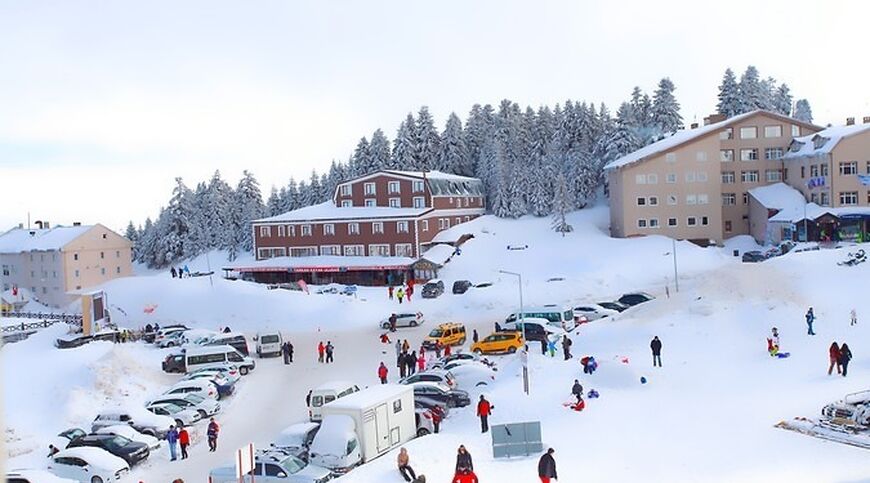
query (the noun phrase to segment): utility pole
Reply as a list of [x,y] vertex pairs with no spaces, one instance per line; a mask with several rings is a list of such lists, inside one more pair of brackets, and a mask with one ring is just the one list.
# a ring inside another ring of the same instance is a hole
[[521,356],[523,364],[523,377],[524,391],[527,396],[530,392],[530,382],[528,364],[528,342],[526,338],[526,334],[524,320],[524,312],[522,288],[522,277],[520,273],[501,270],[499,270],[499,273],[515,276],[518,278],[519,290],[519,300],[520,308],[517,320],[518,320],[521,325],[523,344],[522,352]]
[[673,255],[674,274],[675,280],[675,286],[676,292],[679,292],[678,269],[677,264],[676,243],[676,239],[672,239],[673,249],[672,251]]

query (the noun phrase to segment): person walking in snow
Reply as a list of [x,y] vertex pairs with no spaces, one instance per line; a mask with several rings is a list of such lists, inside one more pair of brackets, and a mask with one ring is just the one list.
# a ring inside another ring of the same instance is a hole
[[409,351],[410,349],[410,344],[408,340],[406,339],[405,339],[402,345],[402,351],[405,352]]
[[538,473],[541,483],[550,483],[551,479],[557,479],[556,464],[553,457],[554,449],[550,447],[545,454],[540,457],[538,464]]
[[473,471],[473,462],[471,454],[467,451],[464,445],[460,445],[457,454],[455,472],[458,473],[465,470]]
[[556,341],[554,340],[550,340],[547,345],[548,352],[550,357],[555,357],[556,349]]
[[422,373],[425,369],[426,365],[426,360],[423,353],[421,352],[417,357],[416,361],[417,365],[417,370]]
[[413,285],[409,284],[405,292],[407,301],[409,303],[411,302],[414,291]]
[[394,312],[388,319],[390,327],[390,331],[392,332],[396,332],[397,322],[397,316]]
[[190,444],[190,437],[185,427],[181,427],[180,431],[178,433],[178,441],[180,446],[181,452],[181,459],[188,459],[188,454],[187,449]]
[[394,293],[394,289],[392,285],[388,286],[388,300],[393,300]]
[[415,368],[417,361],[416,351],[414,351],[408,355],[406,359],[408,368],[407,369],[408,374],[411,375],[415,374],[416,371]]
[[477,343],[479,339],[479,336],[475,328],[473,331],[472,337],[473,343]]
[[564,335],[561,342],[564,356],[564,360],[569,360],[572,356],[570,352],[571,345],[573,344],[572,340],[566,335]]
[[289,365],[289,357],[290,351],[289,346],[289,342],[284,342],[282,345],[281,349],[283,357],[283,361],[285,365]]
[[480,399],[477,406],[477,415],[480,419],[481,425],[481,432],[484,433],[488,432],[489,428],[488,422],[488,418],[494,408],[489,401],[485,399],[484,395],[480,395]]
[[401,340],[397,338],[395,345],[396,356],[398,360],[398,358],[400,355],[402,351],[402,345]]
[[661,355],[662,343],[658,337],[659,336],[654,336],[653,340],[651,341],[650,346],[652,352],[653,360],[653,366],[662,367],[661,359]]
[[168,444],[170,451],[171,461],[175,461],[177,458],[177,452],[178,432],[173,424],[171,425],[167,433],[165,438]]
[[288,341],[287,340],[289,362],[293,364],[294,348],[292,342]]
[[836,365],[838,375],[841,374],[840,353],[840,349],[836,341],[831,344],[829,348],[829,357],[830,363],[828,371],[828,375],[831,375],[834,367]]
[[207,438],[210,452],[215,452],[217,448],[217,444],[218,436],[220,431],[220,427],[213,417],[211,417],[207,429]]
[[176,278],[177,277],[177,273],[175,268],[173,267],[171,267],[170,273],[172,278]]
[[407,452],[406,448],[402,447],[398,456],[397,457],[397,462],[399,471],[402,476],[406,482],[413,482],[411,481],[417,478],[417,477],[413,469],[409,464],[409,456]]
[[331,341],[328,341],[326,346],[325,349],[326,354],[326,358],[325,362],[328,363],[333,363],[334,361],[333,357],[334,351],[334,347],[331,343]]
[[435,434],[439,433],[440,424],[444,416],[444,410],[439,404],[435,404],[430,411],[432,415],[433,426],[433,430]]
[[842,376],[845,377],[847,376],[847,370],[849,362],[852,358],[852,354],[848,345],[844,342],[840,347],[840,364],[842,367]]
[[816,335],[813,330],[813,323],[815,319],[815,317],[812,306],[810,307],[805,316],[807,325],[808,327],[808,335]]
[[310,407],[311,405],[311,399],[313,392],[313,390],[309,390],[309,391],[306,396],[306,407]]
[[322,341],[320,341],[317,348],[318,352],[318,362],[322,363],[324,362],[325,346]]
[[441,358],[442,346],[441,342],[436,340],[435,345],[435,352],[436,358],[440,359]]
[[382,361],[378,369],[378,376],[380,380],[381,384],[387,384],[387,380],[388,370],[384,363]]
[[450,345],[449,344],[444,346],[443,355],[445,358],[450,356],[452,352],[452,349]]
[[185,264],[183,268],[184,272],[187,277],[190,277],[190,272],[189,267]]
[[404,296],[404,291],[402,287],[401,287],[397,290],[396,295],[396,297],[398,301],[399,304],[401,304]]
[[401,352],[397,359],[397,365],[399,369],[400,378],[405,378],[407,374],[406,373],[407,362],[406,359],[407,353]]
[[582,400],[583,394],[583,387],[579,382],[576,378],[572,387],[572,393],[576,398],[578,401]]
[[850,318],[851,320],[850,325],[853,326],[857,324],[857,319],[856,310],[853,308],[850,313]]

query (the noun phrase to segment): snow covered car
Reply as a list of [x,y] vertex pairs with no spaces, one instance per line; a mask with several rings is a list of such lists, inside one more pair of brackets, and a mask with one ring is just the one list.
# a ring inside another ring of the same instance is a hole
[[455,388],[457,384],[452,374],[444,370],[435,369],[426,371],[414,373],[400,380],[399,383],[405,385],[418,383],[419,382],[432,382],[440,384],[451,389]]
[[170,426],[176,424],[173,418],[156,415],[142,408],[133,407],[124,409],[105,410],[99,413],[92,424],[92,432],[96,432],[100,429],[105,427],[117,425],[127,425],[141,433],[156,437],[158,439],[163,439],[168,431]]
[[5,478],[6,483],[75,483],[77,481],[56,476],[44,470],[26,469],[16,469],[6,473]]
[[220,403],[213,399],[195,394],[187,394],[182,396],[178,395],[166,395],[160,396],[148,402],[147,404],[166,403],[170,403],[178,406],[184,409],[189,409],[199,412],[202,419],[213,416],[220,412],[221,408]]
[[235,381],[232,381],[220,371],[208,372],[202,372],[198,371],[181,378],[185,381],[194,380],[204,380],[212,382],[214,384],[218,391],[220,398],[222,398],[233,394],[235,389]]
[[206,397],[210,397],[214,399],[219,399],[220,397],[216,385],[208,380],[198,379],[192,380],[184,380],[178,382],[163,393],[166,395],[184,395],[190,393],[197,394]]
[[150,454],[150,450],[147,444],[134,441],[122,436],[110,434],[91,434],[72,440],[67,448],[88,447],[100,448],[122,459],[131,467],[145,460]]
[[437,280],[431,280],[424,285],[422,289],[421,294],[423,298],[436,298],[444,293],[445,287],[444,282],[436,279]]
[[170,332],[165,336],[156,340],[155,339],[155,344],[160,348],[178,347],[184,344],[186,340],[185,335],[185,329]]
[[183,408],[175,404],[163,402],[164,403],[152,403],[146,406],[147,410],[157,415],[167,416],[173,418],[176,426],[191,426],[202,419],[202,415],[196,410]]
[[173,334],[183,332],[189,328],[182,326],[168,326],[160,328],[154,338],[154,344],[160,347],[164,347],[160,345],[163,341],[169,337],[174,337]]
[[447,369],[453,376],[459,388],[479,387],[489,385],[495,381],[495,371],[482,363],[463,363]]
[[354,296],[356,295],[358,291],[358,287],[355,285],[347,285],[342,288],[342,289],[340,293],[343,295],[350,296]]
[[742,262],[747,263],[752,263],[761,262],[767,259],[764,254],[760,251],[755,250],[753,251],[748,251],[743,253],[742,258]]
[[100,428],[93,433],[96,434],[112,434],[122,436],[134,441],[146,444],[152,452],[160,447],[160,441],[156,438],[152,436],[138,432],[133,427],[125,425],[113,425]]
[[508,322],[504,324],[503,330],[508,331],[514,331],[522,333],[528,342],[534,341],[538,342],[545,341],[561,340],[562,337],[567,334],[565,331],[552,325],[545,319],[526,318],[521,322]]
[[606,309],[612,310],[618,313],[622,312],[629,308],[629,307],[625,305],[618,302],[608,302],[598,302],[597,305],[602,307]]
[[456,295],[460,295],[465,293],[474,285],[468,280],[455,280],[452,286],[452,293]]
[[417,407],[415,409],[415,419],[417,430],[417,437],[421,437],[430,434],[434,433],[434,425],[432,412],[429,408]]
[[856,425],[870,427],[870,390],[847,394],[843,399],[833,403],[828,404],[822,409],[821,414],[825,420],[839,424]]
[[[255,464],[253,475],[257,482],[270,483],[324,483],[333,479],[334,475],[331,471],[321,467],[309,464],[294,456],[278,450],[268,450],[266,451],[258,451],[255,456]],[[208,481],[212,483],[236,483],[240,480],[236,476],[236,466],[223,466],[210,471]]]
[[427,399],[451,407],[463,407],[467,406],[471,403],[469,395],[466,391],[457,389],[449,389],[442,385],[437,383],[425,382],[420,382],[412,385],[413,387],[415,400],[420,399]]
[[188,373],[185,377],[181,378],[185,380],[199,378],[198,374],[210,374],[221,373],[230,383],[237,383],[241,378],[241,374],[237,365],[229,363],[220,366],[198,369]]
[[270,446],[286,452],[307,462],[309,458],[309,448],[320,427],[319,423],[306,422],[292,425],[281,431],[277,438]]
[[[396,313],[396,327],[415,327],[424,324],[423,314],[420,311],[415,313]],[[389,330],[391,326],[388,316],[380,321],[380,327],[385,330]]]
[[654,299],[655,297],[647,293],[643,292],[634,292],[632,293],[627,293],[620,297],[617,301],[622,304],[630,307],[644,303]]
[[607,309],[596,304],[586,304],[574,307],[575,316],[584,317],[589,322],[617,315],[619,312],[611,309]]
[[60,477],[72,479],[80,482],[93,483],[107,483],[119,480],[129,473],[129,466],[124,460],[100,448],[88,447],[79,447],[62,450],[50,457],[47,468],[50,472]]

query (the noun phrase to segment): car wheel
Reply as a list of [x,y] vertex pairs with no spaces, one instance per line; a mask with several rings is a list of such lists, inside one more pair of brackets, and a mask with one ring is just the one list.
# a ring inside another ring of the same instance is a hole
[[479,348],[475,348],[473,352],[478,355],[481,355],[482,353],[482,352]]
[[202,419],[206,419],[208,416],[207,412],[205,410],[199,409],[198,411],[201,416]]
[[382,324],[381,328],[385,330],[389,330],[390,329],[390,325],[389,323],[386,323]]
[[424,428],[419,428],[417,431],[417,437],[422,437],[430,434],[430,432],[428,429]]
[[415,321],[411,321],[409,324],[410,327],[415,327],[417,326],[417,322]]
[[90,481],[92,482],[90,483],[103,483],[103,479],[99,476],[93,476]]
[[249,372],[249,368],[245,366],[241,366],[239,369],[240,374],[243,375],[243,376],[248,374]]
[[516,352],[517,348],[515,347],[511,347],[508,349],[508,353],[513,354]]
[[176,419],[176,426],[180,428],[185,426],[182,420],[178,419]]

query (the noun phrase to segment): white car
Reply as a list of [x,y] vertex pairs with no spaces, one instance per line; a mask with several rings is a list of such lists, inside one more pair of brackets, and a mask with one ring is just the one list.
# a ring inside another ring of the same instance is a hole
[[[265,451],[258,451],[255,457],[254,475],[258,483],[323,483],[332,479],[332,472],[325,468],[310,464],[294,456],[282,451],[273,449]],[[240,480],[236,476],[234,466],[226,466],[213,469],[209,474],[208,481],[215,483],[235,483]]]
[[148,402],[147,404],[171,403],[184,409],[189,409],[199,412],[202,419],[213,416],[220,412],[221,408],[220,403],[213,399],[195,394],[191,394],[182,395],[162,395]]
[[204,375],[221,374],[231,383],[237,383],[241,378],[238,366],[231,364],[225,364],[224,366],[203,368],[189,373],[181,379],[186,380],[201,378]]
[[614,316],[618,314],[618,312],[614,310],[608,309],[596,304],[586,304],[574,307],[574,314],[578,317],[585,317],[587,321],[591,322],[592,321]]
[[129,471],[129,467],[123,459],[113,455],[102,449],[93,447],[77,447],[60,451],[51,457],[47,467],[50,472],[60,477],[68,478],[85,483],[105,483],[112,482],[122,479]]
[[[424,323],[423,313],[417,312],[415,313],[396,313],[396,327],[415,327]],[[385,330],[390,330],[390,324],[389,317],[380,320],[380,327]]]
[[44,470],[26,469],[16,469],[6,473],[5,481],[8,483],[75,483],[75,480],[65,478],[61,478],[50,473]]
[[205,369],[203,370],[199,370],[183,377],[181,380],[185,381],[196,380],[205,380],[221,386],[234,384],[238,379],[231,381],[224,371],[216,370],[210,370]]
[[182,329],[167,333],[165,336],[155,339],[155,343],[159,348],[178,347],[184,344],[186,340],[185,335],[186,331]]
[[168,431],[170,426],[175,424],[174,418],[156,415],[140,407],[130,407],[132,408],[105,410],[99,413],[93,422],[91,428],[92,432],[96,432],[100,429],[105,427],[117,425],[128,425],[141,433],[156,437],[158,439],[163,439]]
[[180,381],[171,387],[162,394],[169,395],[183,395],[191,393],[215,399],[219,399],[219,396],[217,388],[214,383],[203,379],[196,379],[192,380],[184,380]]
[[172,336],[176,333],[180,333],[189,329],[182,327],[168,327],[159,329],[156,335],[154,340],[154,344],[160,346],[160,343],[165,339]]
[[165,403],[152,403],[146,406],[146,409],[157,415],[161,415],[170,417],[174,419],[177,426],[190,426],[201,420],[202,416],[198,411],[190,409],[185,409],[175,404],[163,402]]
[[320,423],[305,422],[292,425],[282,430],[276,439],[270,446],[289,453],[307,462],[309,448],[320,427]]
[[400,380],[399,383],[407,385],[422,382],[431,382],[440,384],[450,389],[455,389],[457,384],[453,375],[448,371],[436,369],[426,371],[414,373]]
[[491,384],[495,381],[496,372],[487,366],[481,363],[461,363],[448,370],[456,381],[459,388],[467,388],[483,386]]
[[98,434],[109,434],[122,436],[133,441],[147,444],[151,451],[158,450],[160,443],[158,439],[152,436],[138,432],[133,427],[125,425],[114,425],[100,428],[93,433]]

